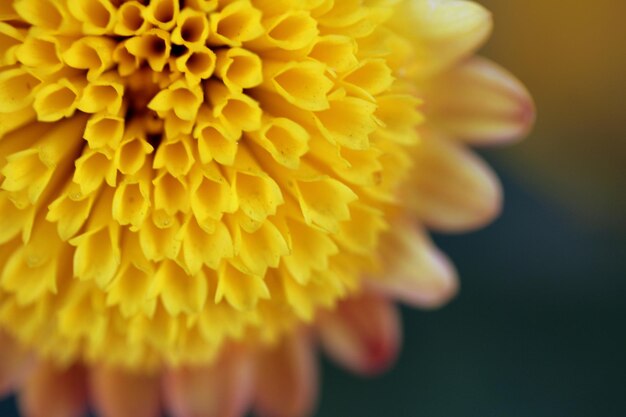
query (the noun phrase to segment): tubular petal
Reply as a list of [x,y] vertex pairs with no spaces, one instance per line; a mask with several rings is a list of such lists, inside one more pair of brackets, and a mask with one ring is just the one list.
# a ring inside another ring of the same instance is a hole
[[76,111],[78,100],[81,90],[81,86],[67,79],[61,79],[56,83],[48,84],[39,91],[35,99],[33,106],[37,113],[39,121],[54,122],[62,119],[71,117]]
[[275,74],[267,78],[272,84],[275,89],[284,99],[298,107],[305,110],[316,111],[327,110],[330,106],[327,99],[328,94],[333,86],[332,81],[325,76],[325,65],[312,61],[300,63],[290,63],[284,66]]
[[149,3],[147,10],[147,18],[158,27],[163,30],[168,30],[174,27],[180,12],[180,3],[176,0],[154,0]]
[[222,264],[224,265],[219,272],[219,280],[215,296],[215,302],[219,303],[223,298],[234,308],[240,311],[248,311],[256,307],[260,300],[270,298],[270,293],[266,284],[262,277],[257,275],[249,274],[240,270],[245,268],[238,268],[230,264]]
[[61,40],[54,36],[49,34],[36,37],[37,38],[26,36],[20,44],[15,53],[17,59],[32,71],[44,71],[44,73],[53,73],[62,69],[63,65],[62,52],[71,45],[71,41],[65,39]]
[[337,362],[355,373],[367,375],[376,374],[388,369],[396,359],[400,345],[401,334],[399,313],[391,302],[379,296],[372,294],[364,294],[359,297],[353,297],[339,303],[336,311],[321,316],[317,326],[321,343],[327,354]]
[[158,72],[163,70],[168,61],[171,50],[171,44],[168,33],[160,29],[152,29],[139,36],[131,38],[125,43],[125,47],[133,56],[147,60],[150,66],[153,70]]
[[60,5],[56,4],[56,2],[49,0],[35,0],[30,2],[23,1],[15,2],[14,7],[18,15],[25,21],[42,28],[52,31],[56,31],[60,29],[66,16]]
[[65,63],[74,68],[88,70],[87,77],[90,80],[95,80],[106,71],[114,64],[112,55],[115,47],[115,42],[111,39],[99,37],[83,37],[72,44],[63,54],[63,59]]
[[259,354],[256,360],[257,367],[256,394],[254,405],[255,410],[261,417],[305,417],[311,415],[317,394],[317,366],[312,343],[307,335],[303,333],[297,333],[286,337],[276,347],[264,351]]
[[259,56],[245,49],[239,48],[232,48],[227,50],[222,50],[217,52],[217,66],[216,71],[227,87],[233,91],[240,91],[244,89],[258,86],[262,81],[262,61]]
[[0,22],[0,65],[13,65],[16,61],[15,53],[19,45],[24,42],[24,37],[21,31],[5,23]]
[[212,13],[210,17],[210,33],[209,42],[216,45],[241,46],[243,42],[251,40],[260,36],[263,32],[263,28],[261,24],[261,19],[262,15],[260,11],[252,6],[249,1],[237,1],[231,2],[224,7],[220,12]]
[[202,46],[209,33],[209,23],[206,14],[199,11],[188,9],[184,9],[178,16],[178,22],[172,34],[172,41],[178,44],[182,44],[189,47]]
[[266,19],[263,23],[266,29],[265,35],[254,44],[260,48],[278,48],[284,50],[297,50],[308,47],[312,44],[319,33],[315,19],[306,11],[289,11],[289,12]]
[[99,35],[101,34],[110,33],[114,24],[114,16],[115,12],[114,7],[109,0],[75,0],[68,2],[68,7],[75,18],[82,22],[84,33]]
[[146,7],[137,0],[130,0],[122,4],[117,11],[117,22],[114,28],[114,32],[119,35],[124,36],[136,35],[140,34],[147,29],[148,23],[146,19]]
[[0,72],[0,112],[5,113],[10,113],[19,111],[26,107],[33,101],[32,92],[34,88],[40,84],[40,81],[35,77],[31,75],[24,70],[19,69],[11,69]]

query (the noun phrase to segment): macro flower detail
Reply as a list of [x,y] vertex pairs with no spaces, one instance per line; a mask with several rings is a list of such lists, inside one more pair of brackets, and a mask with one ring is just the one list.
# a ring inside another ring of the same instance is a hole
[[499,212],[499,185],[489,170],[463,145],[501,143],[524,135],[533,120],[532,103],[524,88],[503,70],[484,60],[470,57],[491,32],[490,14],[473,2],[449,0],[9,0],[0,6],[0,391],[22,390],[21,405],[27,415],[81,415],[90,404],[103,416],[156,416],[163,406],[175,416],[241,416],[252,406],[261,416],[296,417],[311,412],[316,388],[315,345],[320,344],[331,357],[357,373],[370,374],[386,369],[394,359],[400,342],[400,324],[392,298],[424,309],[439,306],[453,295],[457,286],[454,269],[430,241],[425,228],[454,232],[483,225]]

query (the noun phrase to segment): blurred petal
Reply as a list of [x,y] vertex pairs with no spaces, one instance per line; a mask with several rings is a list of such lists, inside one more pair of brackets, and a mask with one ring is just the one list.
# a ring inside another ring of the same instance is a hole
[[409,183],[412,188],[404,192],[408,207],[413,210],[424,224],[432,229],[445,232],[457,232],[471,230],[484,226],[500,213],[501,205],[501,188],[498,179],[488,166],[479,158],[460,144],[425,132],[424,137],[415,156],[415,168]]
[[473,144],[486,144],[506,142],[521,138],[528,133],[534,121],[534,104],[526,88],[513,76],[505,70],[486,59],[474,58],[429,81],[427,89],[423,92],[428,120],[454,137]]
[[30,368],[31,363],[31,359],[28,354],[18,347],[9,336],[0,331],[0,398],[10,393],[15,386],[19,384],[23,379]]
[[86,376],[84,370],[78,366],[62,370],[48,363],[40,363],[35,371],[25,383],[20,394],[19,403],[24,416],[31,417],[82,417],[87,409],[87,389]]
[[479,4],[473,2],[460,0],[414,0],[405,2],[405,6],[399,8],[399,13],[394,20],[397,26],[397,30],[413,42],[412,50],[415,55],[410,61],[415,64],[412,69],[418,77],[428,76],[451,66],[462,59],[470,55],[484,43],[492,31],[492,21],[491,14]]
[[401,339],[400,319],[397,308],[387,299],[373,294],[365,294],[359,297],[350,298],[340,303],[335,311],[323,316],[320,320],[318,328],[321,341],[324,348],[330,357],[348,369],[356,373],[368,375],[379,373],[387,369],[394,363],[399,350]]
[[312,415],[317,395],[318,376],[316,359],[312,342],[305,334],[297,333],[285,337],[278,345],[259,354],[257,361],[257,373],[255,407],[256,412],[263,417],[303,417]]
[[195,367],[183,368],[172,371],[166,376],[165,385],[165,396],[169,411],[173,417],[239,417],[245,415],[250,404],[252,393],[252,374],[251,363],[248,353],[235,347],[224,353],[212,367]]
[[156,417],[160,415],[159,380],[157,376],[148,375],[132,374],[109,368],[101,367],[93,370],[91,374],[91,386],[94,405],[100,417]]
[[404,220],[403,224],[397,224],[387,233],[383,237],[381,243],[381,257],[384,263],[384,267],[381,274],[369,277],[367,286],[395,299],[415,307],[426,308],[437,308],[449,301],[458,291],[459,284],[457,275],[453,265],[443,253],[437,249],[423,229],[417,225]]
[[446,256],[435,247],[423,229],[416,225],[412,225],[407,222],[400,222],[392,228],[393,232],[385,234],[381,243],[381,257],[386,264],[380,276],[371,277],[368,284],[372,287],[400,301],[416,307],[427,308],[436,308],[449,301],[458,291],[458,281],[455,269]]

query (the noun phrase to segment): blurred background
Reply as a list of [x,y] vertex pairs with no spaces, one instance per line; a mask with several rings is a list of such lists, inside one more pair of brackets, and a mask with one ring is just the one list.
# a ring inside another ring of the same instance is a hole
[[[405,343],[401,359],[393,371],[373,380],[356,378],[325,362],[320,409],[315,417],[549,417],[626,416],[626,336],[623,328],[626,317],[626,23],[626,2],[611,0],[584,2],[557,0],[481,0],[495,14],[496,30],[483,54],[502,64],[524,81],[537,101],[538,123],[530,139],[513,147],[482,152],[502,178],[507,199],[502,217],[483,231],[461,236],[436,236],[436,240],[455,262],[462,278],[462,292],[450,305],[437,312],[404,311]],[[0,417],[14,417],[13,401],[0,402]]]
[[456,263],[463,285],[458,298],[438,312],[405,311],[405,347],[397,368],[379,380],[359,380],[327,365],[319,417],[583,417],[626,416],[626,165],[626,2],[613,0],[577,1],[555,0],[479,0],[495,14],[495,32],[482,54],[500,63],[522,79],[536,99],[538,122],[530,138],[515,146],[482,152],[503,180],[506,200],[503,215],[489,228],[464,236],[437,236],[437,241]]
[[397,368],[380,379],[360,380],[327,364],[319,417],[583,417],[626,416],[626,177],[626,2],[613,0],[577,1],[555,0],[480,0],[495,16],[495,32],[482,54],[503,65],[523,80],[535,98],[538,111],[537,124],[531,136],[519,145],[482,152],[503,180],[506,200],[502,216],[492,226],[473,234],[458,236],[436,236],[437,241],[456,263],[463,284],[458,298],[438,312],[405,311],[405,346]]

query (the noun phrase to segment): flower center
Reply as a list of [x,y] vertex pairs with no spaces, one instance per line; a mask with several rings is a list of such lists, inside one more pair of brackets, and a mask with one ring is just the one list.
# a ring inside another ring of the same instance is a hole
[[404,48],[388,47],[405,42],[389,23],[398,1],[363,2],[234,0],[150,0],[27,0],[10,2],[8,20],[0,24],[0,208],[0,242],[0,325],[41,353],[60,361],[97,360],[134,368],[170,363],[209,361],[226,340],[236,339],[250,344],[270,342],[299,323],[312,321],[318,308],[330,308],[339,299],[359,289],[362,272],[375,266],[377,241],[393,210],[396,189],[409,167],[407,150],[417,142],[416,126],[421,120],[416,100],[403,78]]

